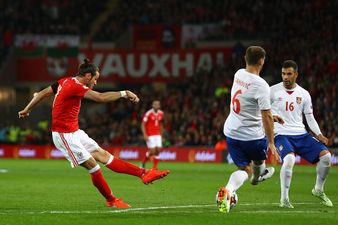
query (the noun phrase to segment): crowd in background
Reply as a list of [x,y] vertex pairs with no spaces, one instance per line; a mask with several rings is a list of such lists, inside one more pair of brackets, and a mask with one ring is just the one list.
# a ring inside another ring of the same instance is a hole
[[[201,0],[193,1],[163,0],[164,1],[136,0],[134,1],[120,1],[118,8],[106,22],[98,40],[109,40],[121,34],[131,24],[144,24],[221,23],[224,29],[219,38],[247,39],[253,37],[263,41],[267,54],[263,75],[271,85],[281,81],[280,72],[282,62],[287,59],[294,59],[299,64],[299,84],[309,91],[312,97],[315,116],[324,135],[329,138],[331,146],[338,147],[337,81],[338,71],[337,43],[338,31],[338,3],[332,0],[322,1],[317,0],[307,1],[270,1],[266,0],[252,1],[205,1]],[[148,84],[141,86],[131,86],[132,90],[139,94],[142,100],[140,104],[134,105],[125,101],[120,101],[108,104],[103,111],[89,114],[84,112],[80,118],[81,127],[102,145],[123,144],[144,144],[140,126],[142,116],[151,106],[151,101],[155,99],[161,100],[163,110],[166,114],[164,139],[167,146],[191,146],[195,145],[212,146],[224,138],[222,132],[223,123],[228,113],[231,83],[234,72],[244,66],[243,55],[245,48],[239,41],[233,48],[233,57],[223,65],[216,66],[209,71],[198,70],[194,76],[177,84],[167,84],[160,89]],[[18,13],[5,11],[12,19],[5,22],[6,27],[18,32],[37,32],[41,29],[46,32],[87,32],[91,17],[105,6],[106,1],[87,2],[79,6],[79,1],[59,1],[59,15],[56,20],[50,13],[52,7],[37,6],[37,15],[24,20],[37,2],[53,3],[57,1],[17,1],[26,3],[27,11]],[[0,142],[20,143],[45,143],[51,141],[47,129],[34,128],[10,126],[4,126],[0,131]],[[31,129],[33,134],[25,136],[25,132],[17,132],[17,139],[13,138],[16,129],[23,130]],[[60,30],[46,26],[52,21]],[[49,15],[49,19],[42,22],[43,15]],[[63,6],[67,9],[68,14],[63,14]],[[13,139],[8,139],[10,133]],[[72,7],[70,12],[68,7]]]

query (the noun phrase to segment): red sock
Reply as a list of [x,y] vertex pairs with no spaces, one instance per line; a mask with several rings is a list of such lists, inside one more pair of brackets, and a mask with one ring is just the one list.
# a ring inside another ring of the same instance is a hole
[[153,169],[157,169],[157,166],[159,161],[158,156],[154,156],[153,159]]
[[145,170],[146,169],[142,169],[130,163],[119,159],[115,157],[114,158],[111,163],[110,163],[105,166],[115,172],[129,174],[135,176],[140,177],[144,174]]
[[115,197],[114,197],[110,188],[102,174],[101,169],[98,170],[92,173],[90,173],[92,181],[92,182],[94,185],[100,192],[105,198],[107,201],[111,201],[115,200]]

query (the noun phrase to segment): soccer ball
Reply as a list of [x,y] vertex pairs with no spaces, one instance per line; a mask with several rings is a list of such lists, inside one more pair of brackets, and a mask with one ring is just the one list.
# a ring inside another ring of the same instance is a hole
[[235,191],[234,193],[233,191],[233,193],[230,199],[230,208],[232,208],[237,205],[238,201],[238,196]]

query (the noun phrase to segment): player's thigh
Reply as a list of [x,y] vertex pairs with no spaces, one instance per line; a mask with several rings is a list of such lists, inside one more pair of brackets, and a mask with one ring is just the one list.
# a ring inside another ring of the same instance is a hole
[[74,133],[63,133],[53,132],[52,134],[54,145],[55,145],[57,149],[59,149],[71,164],[72,167],[74,167],[81,164],[85,162],[91,157],[90,153],[86,150],[79,140],[75,137]]
[[295,153],[295,151],[294,147],[291,142],[293,141],[289,139],[291,138],[290,137],[285,135],[279,135],[275,137],[275,145],[280,154],[281,159],[284,159],[285,156],[290,153]]
[[246,141],[242,143],[248,158],[257,163],[257,164],[261,164],[263,161],[267,159],[267,154],[268,154],[267,150],[268,146],[266,137],[261,139],[249,141]]
[[251,159],[249,159],[245,153],[245,151],[242,147],[241,145],[241,141],[227,137],[226,138],[227,145],[228,147],[228,151],[232,159],[236,166],[241,168],[249,165],[251,161]]
[[155,144],[157,148],[161,148],[162,146],[162,139],[161,135],[156,135],[154,136],[155,140],[154,139],[155,143]]
[[100,147],[97,143],[96,141],[91,138],[82,130],[77,130],[79,131],[74,132],[75,137],[79,140],[86,150],[90,153],[94,151],[99,149]]
[[307,133],[307,134],[302,135],[295,140],[294,139],[295,145],[295,151],[296,153],[307,161],[314,164],[318,162],[321,151],[329,149],[327,147],[314,137],[311,135]]

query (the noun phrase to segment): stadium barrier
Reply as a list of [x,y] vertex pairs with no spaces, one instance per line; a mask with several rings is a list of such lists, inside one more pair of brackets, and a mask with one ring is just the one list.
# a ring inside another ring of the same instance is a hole
[[[161,152],[159,158],[164,161],[183,162],[210,162],[219,163],[223,161],[223,157],[222,152],[216,151],[212,148],[203,148],[199,147],[193,148],[180,148],[175,147],[171,148],[164,148]],[[0,145],[0,158],[16,158],[39,159],[64,159],[62,152],[57,149],[53,146],[24,145]],[[112,153],[113,155],[125,160],[141,160],[145,156],[147,149],[146,147],[124,146],[115,146],[113,147],[104,147],[104,149]]]
[[[232,163],[231,159],[228,155],[227,151],[217,151],[213,148],[207,147],[171,147],[169,148],[163,148],[159,157],[161,161],[178,162],[205,162],[220,163],[225,162]],[[21,158],[28,159],[65,159],[61,151],[60,151],[53,146],[46,145],[42,146],[36,145],[0,145],[0,158],[13,158],[17,159]],[[135,160],[139,161],[143,159],[146,153],[147,149],[146,147],[129,146],[109,146],[111,147],[103,147],[115,156],[125,160]],[[296,164],[304,165],[308,165],[310,164],[298,156],[296,156]],[[333,154],[331,159],[332,165],[338,165],[338,155]],[[281,163],[274,161],[270,154],[266,163],[274,164]]]

